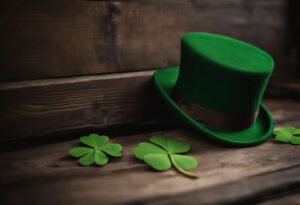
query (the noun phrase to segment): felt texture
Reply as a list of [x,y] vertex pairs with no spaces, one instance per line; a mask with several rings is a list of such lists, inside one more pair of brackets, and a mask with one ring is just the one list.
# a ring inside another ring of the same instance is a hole
[[177,87],[185,103],[194,103],[214,111],[230,114],[246,114],[253,113],[258,110],[265,89],[274,67],[274,63],[272,57],[262,50],[251,45],[235,39],[219,35],[204,33],[190,33],[183,36],[181,42],[181,50],[180,69],[178,78]]
[[[179,74],[179,67],[173,67],[171,68],[163,69],[156,72],[153,76],[153,82],[159,96],[165,104],[175,116],[179,117],[184,122],[192,128],[197,131],[203,133],[210,139],[226,144],[240,146],[250,146],[259,144],[263,142],[269,138],[272,134],[274,127],[274,122],[270,114],[264,105],[260,104],[260,111],[256,120],[256,121],[250,128],[238,131],[222,130],[210,127],[199,122],[195,120],[182,111],[175,102],[171,99],[171,94],[176,84],[177,79]],[[196,94],[200,96],[203,94],[205,97],[207,94],[201,92]],[[209,92],[210,88],[209,86],[206,86],[207,91],[204,92]],[[224,100],[221,100],[217,103],[222,104]]]
[[170,139],[163,136],[155,136],[150,138],[150,142],[153,143],[143,142],[139,143],[137,147],[135,147],[133,152],[135,157],[142,160],[154,169],[158,171],[164,171],[170,169],[172,164],[179,171],[186,175],[190,177],[197,178],[198,176],[191,173],[184,171],[194,169],[197,165],[197,161],[193,157],[179,154],[177,153],[184,153],[190,150],[190,145],[186,142],[174,139]]
[[106,136],[102,135],[103,136],[99,136],[98,134],[91,134],[88,136],[84,136],[80,138],[80,142],[85,145],[90,146],[88,147],[77,147],[70,149],[70,155],[77,158],[81,158],[78,161],[80,165],[85,166],[89,166],[93,164],[94,163],[98,165],[104,165],[108,163],[109,159],[108,160],[107,154],[113,157],[120,157],[122,154],[122,146],[119,144],[107,144],[109,140],[110,139]]

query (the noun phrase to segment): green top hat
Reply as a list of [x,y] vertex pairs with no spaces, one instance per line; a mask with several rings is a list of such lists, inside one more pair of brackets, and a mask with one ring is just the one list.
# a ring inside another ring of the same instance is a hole
[[265,89],[274,67],[274,62],[271,56],[264,51],[258,48],[244,42],[224,36],[206,33],[190,33],[183,36],[181,42],[181,56],[180,67],[169,68],[157,71],[153,76],[154,84],[160,96],[173,113],[197,131],[204,133],[211,138],[224,143],[243,146],[249,146],[261,143],[271,136],[274,127],[274,123],[272,118],[266,107],[261,104],[261,100]]

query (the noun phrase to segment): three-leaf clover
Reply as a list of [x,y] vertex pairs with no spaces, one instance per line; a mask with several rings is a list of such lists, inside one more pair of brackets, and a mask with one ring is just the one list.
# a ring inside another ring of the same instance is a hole
[[288,127],[287,127],[277,130],[274,132],[276,141],[287,143],[295,144],[300,144],[300,129],[296,129],[295,127],[290,126]]
[[121,156],[122,146],[119,144],[107,144],[109,140],[109,137],[103,135],[99,136],[98,134],[91,134],[88,136],[84,136],[80,138],[80,142],[91,147],[77,147],[70,149],[70,153],[73,157],[80,158],[79,160],[79,164],[86,166],[92,165],[94,163],[98,165],[104,165],[108,163],[108,159],[107,154],[113,157],[119,157]]
[[164,171],[170,169],[171,165],[172,165],[180,172],[189,177],[198,178],[198,175],[185,171],[190,170],[197,167],[197,161],[193,157],[179,154],[180,153],[184,153],[190,150],[190,146],[188,143],[174,139],[169,139],[163,136],[155,136],[150,138],[150,142],[153,143],[143,142],[139,143],[137,147],[135,147],[134,152],[134,156],[139,159],[142,160],[156,170],[160,171]]

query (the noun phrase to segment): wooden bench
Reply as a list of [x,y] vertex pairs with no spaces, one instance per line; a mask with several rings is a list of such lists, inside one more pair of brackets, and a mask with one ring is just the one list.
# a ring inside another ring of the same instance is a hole
[[[276,143],[273,137],[262,145],[246,148],[227,147],[207,141],[203,135],[194,132],[175,119],[162,105],[153,93],[151,79],[153,71],[179,64],[180,38],[185,32],[202,31],[224,34],[249,42],[268,51],[275,59],[276,67],[263,101],[270,111],[275,121],[276,129],[286,126],[300,127],[300,95],[299,64],[300,55],[299,20],[300,8],[298,0],[255,0],[251,1],[219,0],[213,3],[209,0],[139,0],[109,0],[81,1],[77,0],[41,1],[1,0],[0,7],[2,17],[0,21],[0,67],[0,199],[0,204],[254,204],[291,204],[300,203],[300,146]],[[165,172],[157,172],[135,158],[132,153],[133,149],[139,142],[148,141],[150,137],[158,134],[186,141],[191,144],[190,154],[198,161],[198,167],[192,171],[200,175],[199,179],[186,178],[172,169]],[[93,132],[110,135],[112,143],[123,144],[123,156],[102,167],[81,167],[69,154],[69,149],[77,145],[80,137]]]

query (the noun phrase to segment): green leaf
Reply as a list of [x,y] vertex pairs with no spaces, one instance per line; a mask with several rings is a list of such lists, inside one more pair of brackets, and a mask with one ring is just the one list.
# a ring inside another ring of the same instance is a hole
[[276,134],[282,134],[287,135],[292,134],[295,129],[295,127],[289,126],[288,127],[282,128],[273,132]]
[[187,143],[183,141],[181,141],[174,139],[169,139],[169,152],[174,154],[177,153],[184,153],[189,151],[190,149],[190,145]]
[[172,154],[172,156],[176,164],[181,168],[185,170],[189,170],[193,169],[197,167],[197,162],[193,157],[189,156],[182,155],[176,154]]
[[79,163],[84,166],[88,166],[93,164],[94,160],[94,151],[96,151],[91,149],[88,153],[79,159]]
[[151,142],[162,147],[163,148],[168,151],[169,149],[168,141],[165,136],[154,136],[150,138],[150,142]]
[[279,134],[275,136],[277,137],[275,137],[277,141],[282,142],[290,142],[291,138],[292,135],[288,135],[279,133]]
[[70,151],[70,154],[74,157],[80,157],[86,154],[91,150],[92,150],[91,148],[83,147],[74,147],[76,148],[72,148]]
[[159,171],[164,171],[170,169],[171,165],[170,158],[169,160],[168,154],[159,154],[156,153],[152,154],[148,154],[144,156],[144,161],[148,164],[153,168]]
[[296,136],[292,136],[290,142],[292,144],[296,145],[300,144],[300,137]]
[[120,157],[122,154],[122,146],[119,144],[107,144],[109,140],[110,139],[106,136],[102,135],[103,136],[99,136],[98,134],[91,134],[88,136],[84,136],[80,138],[80,142],[93,148],[85,147],[76,147],[69,150],[70,154],[74,157],[82,157],[78,160],[80,165],[87,166],[91,165],[94,163],[98,165],[103,165],[107,164],[109,160],[108,159],[107,155],[104,153],[106,153],[111,156],[116,157]]
[[95,156],[94,160],[97,165],[103,165],[107,164],[108,160],[108,159],[106,155],[106,154],[99,150],[95,150]]
[[299,136],[300,138],[300,129],[295,129],[293,133],[294,136]]
[[292,144],[300,144],[300,129],[296,129],[295,127],[290,126],[288,127],[287,127],[277,130],[274,132],[276,141],[288,143],[288,142]]
[[153,153],[162,154],[167,154],[167,152],[161,148],[153,144],[146,142],[141,142],[141,144],[140,142],[136,148],[135,147],[133,152],[135,157],[141,160],[143,160],[145,155],[148,154],[155,154]]
[[168,139],[163,136],[153,136],[155,137],[151,137],[150,140],[151,142],[158,145],[162,147],[167,151],[170,153],[184,153],[190,150],[190,145],[187,143],[186,142],[174,139]]
[[169,139],[163,136],[156,136],[149,138],[152,143],[144,142],[139,143],[137,147],[135,147],[133,152],[135,157],[142,160],[156,170],[161,171],[169,170],[172,164],[179,172],[189,177],[197,178],[198,176],[192,173],[186,171],[184,170],[189,170],[195,168],[197,164],[196,160],[190,156],[175,154],[173,153],[182,153],[186,152],[190,150],[190,145],[187,143],[179,140],[173,139]]
[[122,148],[123,147],[119,144],[107,144],[109,145],[105,145],[101,147],[101,150],[110,155],[111,156],[116,157],[120,157],[122,153],[121,154]]
[[80,138],[80,141],[84,144],[90,146],[94,148],[99,147],[106,144],[109,140],[109,138],[108,137],[103,135],[101,136],[100,136],[97,134],[91,134],[88,136],[84,136]]

